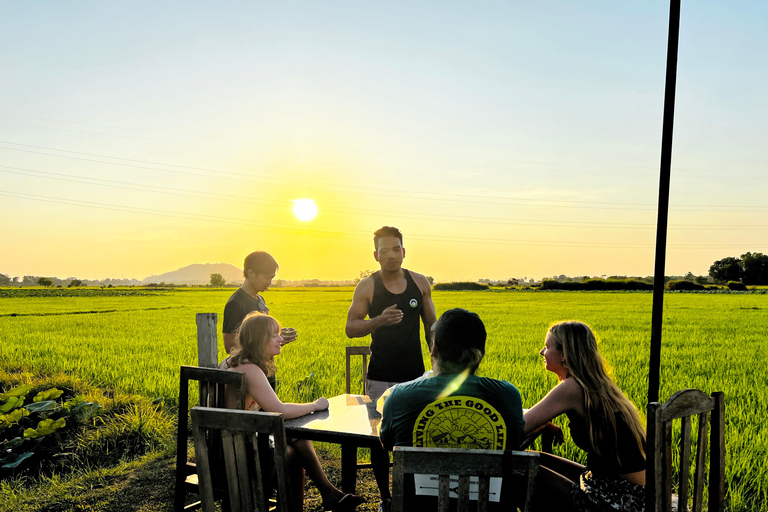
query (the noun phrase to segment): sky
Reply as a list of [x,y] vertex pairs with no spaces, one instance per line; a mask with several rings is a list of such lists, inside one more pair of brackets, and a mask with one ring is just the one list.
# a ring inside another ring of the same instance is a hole
[[[459,280],[653,274],[669,6],[665,1],[624,2],[606,1],[367,2],[353,1],[19,2],[0,0],[0,171],[0,274],[90,278],[144,278],[195,263],[230,263],[238,267],[251,250],[268,250],[279,261],[278,279],[354,279],[363,270],[379,268],[373,257],[372,232],[383,225],[397,226],[404,234],[405,267],[444,281]],[[713,261],[749,251],[768,253],[768,66],[768,3],[761,1],[710,2],[682,2],[666,275],[706,274]],[[319,215],[303,222],[291,212],[295,199],[314,199]]]

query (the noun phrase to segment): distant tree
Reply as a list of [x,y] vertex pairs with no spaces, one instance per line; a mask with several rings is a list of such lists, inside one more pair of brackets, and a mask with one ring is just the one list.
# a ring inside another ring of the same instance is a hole
[[0,274],[0,286],[7,286],[12,284],[12,280],[11,280],[10,276],[9,276],[5,274]]
[[709,277],[701,275],[702,276],[696,276],[694,280],[695,284],[705,285],[710,283],[711,281]]
[[742,272],[742,283],[750,285],[764,285],[768,284],[768,255],[760,253],[754,253],[748,252],[741,255],[740,259]]
[[729,281],[739,281],[741,277],[741,261],[734,257],[727,257],[720,260],[715,261],[709,270],[708,275],[717,283],[725,283]]
[[517,286],[521,283],[520,282],[518,279],[514,278],[511,278],[507,280],[507,284],[505,284],[509,287]]
[[68,285],[68,287],[78,287],[82,286],[82,281],[77,279],[73,279]]
[[53,284],[52,280],[49,278],[42,277],[38,278],[37,283],[39,286],[43,286],[48,287],[52,286]]
[[226,282],[226,281],[220,273],[214,273],[210,274],[210,282],[211,286],[217,287],[221,287],[225,286]]
[[433,276],[426,276],[431,287],[432,285],[433,287],[435,281]]
[[696,276],[691,272],[690,271],[684,276],[683,280],[692,282],[694,281]]
[[363,280],[372,275],[372,274],[376,272],[372,270],[364,270],[360,271],[359,277],[354,280],[355,284],[356,284]]

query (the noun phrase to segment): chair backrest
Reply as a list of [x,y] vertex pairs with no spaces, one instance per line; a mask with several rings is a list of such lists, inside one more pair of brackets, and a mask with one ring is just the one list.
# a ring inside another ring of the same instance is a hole
[[[229,509],[233,512],[269,511],[268,495],[264,484],[275,467],[277,481],[279,510],[291,510],[286,453],[287,444],[282,414],[252,411],[194,407],[191,412],[193,432],[203,512],[215,512],[212,471],[209,458],[208,433],[219,430],[222,444],[227,485],[229,493]],[[269,449],[269,444],[264,442],[271,435],[274,440],[274,458],[263,452]]]
[[678,512],[687,511],[691,457],[691,438],[692,416],[698,415],[698,434],[693,482],[693,512],[702,511],[707,447],[708,427],[711,432],[709,439],[709,474],[708,511],[713,512],[722,512],[724,508],[725,479],[724,472],[725,447],[724,440],[724,396],[722,392],[714,392],[711,397],[696,389],[685,389],[675,393],[663,404],[655,402],[648,404],[647,429],[647,480],[646,484],[647,504],[646,509],[650,512],[669,512],[672,508],[672,421],[680,418],[680,444],[679,465]]
[[188,420],[189,412],[189,381],[199,381],[199,404],[204,406],[224,408],[225,385],[232,386],[239,391],[239,409],[245,409],[246,382],[245,373],[208,368],[189,366],[180,366],[179,408],[178,413],[177,453],[174,510],[178,512],[184,510],[185,496],[185,481],[188,475],[196,473],[196,465],[187,462]]
[[[528,511],[535,477],[538,467],[538,453],[533,452],[463,449],[423,448],[395,446],[393,451],[394,455],[393,486],[393,512],[404,512],[405,475],[420,474],[439,474],[438,510],[447,512],[450,492],[450,476],[458,476],[458,512],[469,511],[470,477],[478,477],[478,495],[477,512],[488,510],[490,494],[490,477],[514,478],[524,486],[525,496],[503,496],[505,503],[522,503],[524,512]],[[522,492],[519,486],[506,485],[504,489],[512,489],[516,487]]]
[[367,359],[371,352],[369,346],[348,346],[346,349],[346,393],[351,394],[351,384],[350,380],[351,370],[351,356],[358,355],[362,355],[362,383],[363,389],[361,394],[366,395],[367,367]]

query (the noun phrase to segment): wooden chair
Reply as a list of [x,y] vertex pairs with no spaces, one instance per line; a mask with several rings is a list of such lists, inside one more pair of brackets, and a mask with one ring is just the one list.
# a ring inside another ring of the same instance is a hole
[[[228,504],[230,512],[267,512],[270,508],[268,500],[272,488],[268,485],[273,466],[276,472],[278,505],[282,512],[293,511],[291,500],[287,458],[287,443],[282,414],[274,413],[202,407],[194,407],[191,412],[192,424],[203,512],[215,512],[215,497],[212,471],[219,470],[211,465],[209,455],[210,432],[220,433],[220,442],[223,449],[223,456],[229,500]],[[263,452],[269,449],[268,441],[270,434],[274,440],[274,458]]]
[[350,377],[351,373],[351,356],[359,355],[362,356],[362,395],[366,395],[367,367],[367,358],[371,355],[370,346],[348,346],[346,349],[346,394],[351,394],[351,381]]
[[180,382],[177,445],[177,453],[174,506],[174,512],[199,508],[200,502],[195,503],[185,507],[186,495],[188,491],[199,495],[199,485],[196,464],[187,461],[187,454],[189,403],[189,381],[199,381],[199,405],[217,408],[224,408],[224,391],[225,385],[230,385],[239,390],[239,409],[245,409],[246,380],[244,373],[234,372],[219,369],[188,366],[180,366]]
[[722,512],[725,508],[724,498],[725,490],[724,462],[725,454],[724,431],[724,393],[716,392],[709,396],[699,390],[686,389],[674,393],[663,405],[656,402],[648,404],[647,429],[647,480],[646,484],[647,502],[646,509],[650,512],[670,512],[674,499],[672,492],[672,422],[679,418],[681,425],[678,507],[679,512],[687,511],[691,457],[691,430],[692,416],[698,415],[698,434],[693,482],[693,512],[702,512],[708,428],[711,424],[709,443],[708,511],[713,512]]
[[[394,446],[393,498],[393,512],[401,512],[405,510],[405,475],[418,474],[438,474],[439,478],[438,510],[442,512],[449,510],[450,475],[459,476],[457,511],[462,512],[469,510],[469,487],[470,476],[475,476],[479,478],[477,512],[488,511],[490,494],[489,483],[491,477],[518,478],[525,484],[525,497],[520,499],[510,496],[504,496],[505,507],[514,502],[523,503],[523,511],[528,512],[536,474],[538,469],[538,454],[534,452],[507,451],[470,449],[421,448]],[[515,486],[505,485],[504,489],[511,489]]]

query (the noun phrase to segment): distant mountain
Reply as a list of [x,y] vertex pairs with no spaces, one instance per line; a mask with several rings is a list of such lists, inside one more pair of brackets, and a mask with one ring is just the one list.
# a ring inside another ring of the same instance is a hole
[[222,275],[228,284],[233,283],[242,284],[244,277],[241,269],[230,264],[222,263],[214,264],[192,264],[174,271],[158,275],[153,275],[146,278],[142,281],[143,284],[158,283],[163,282],[168,283],[179,284],[198,285],[210,283],[210,275],[214,273],[218,273]]

